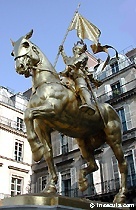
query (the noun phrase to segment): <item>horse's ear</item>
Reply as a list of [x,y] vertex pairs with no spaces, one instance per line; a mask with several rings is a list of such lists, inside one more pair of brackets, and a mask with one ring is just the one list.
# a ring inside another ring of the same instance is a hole
[[25,35],[26,40],[27,39],[31,38],[33,33],[33,28],[30,32]]
[[10,40],[13,47],[14,47],[15,43],[11,38]]

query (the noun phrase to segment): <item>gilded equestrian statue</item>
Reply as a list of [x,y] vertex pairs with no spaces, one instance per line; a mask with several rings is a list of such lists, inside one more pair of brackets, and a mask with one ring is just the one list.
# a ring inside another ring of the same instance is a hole
[[120,119],[118,115],[111,105],[107,104],[108,103],[99,104],[99,111],[94,102],[91,106],[95,111],[92,115],[79,109],[81,105],[81,100],[73,90],[62,84],[60,76],[56,71],[53,66],[39,48],[29,40],[31,38],[33,31],[31,31],[24,36],[20,38],[15,42],[12,41],[13,48],[12,55],[14,56],[16,72],[27,77],[32,76],[32,94],[31,96],[24,114],[24,119],[26,126],[27,138],[31,148],[34,161],[40,161],[43,157],[47,163],[49,173],[51,178],[43,192],[50,193],[56,192],[56,184],[58,179],[53,159],[53,154],[51,140],[51,131],[56,130],[68,136],[75,138],[80,149],[82,156],[87,161],[87,167],[80,169],[79,176],[79,189],[83,191],[87,189],[88,185],[86,175],[92,173],[98,169],[94,156],[94,150],[107,143],[112,149],[118,162],[119,169],[121,176],[121,182],[119,192],[114,198],[114,202],[119,203],[125,202],[125,195],[127,191],[127,165],[122,148],[122,127]]

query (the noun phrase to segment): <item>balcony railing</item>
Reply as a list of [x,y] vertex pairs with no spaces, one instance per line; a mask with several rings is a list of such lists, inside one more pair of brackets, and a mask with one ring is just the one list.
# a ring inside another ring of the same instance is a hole
[[94,76],[96,76],[98,80],[103,80],[107,78],[112,75],[116,74],[117,72],[121,71],[125,68],[131,65],[132,65],[136,64],[136,56],[135,54],[131,60],[126,56],[126,57],[124,56],[121,61],[121,57],[119,60],[116,60],[112,63],[106,66],[104,70],[99,72],[99,73]]
[[[89,185],[88,190],[87,190],[83,193],[79,191],[78,187],[76,187],[73,189],[67,189],[63,191],[61,191],[60,195],[66,195],[70,197],[91,197],[89,198],[96,196],[102,195],[110,193],[113,194],[117,192],[119,190],[120,186],[120,179],[111,179],[113,180],[109,180],[99,183],[98,183],[94,185]],[[135,189],[136,187],[136,173],[132,175],[128,175],[127,180],[127,186],[128,190]],[[100,189],[102,190],[97,190]]]
[[5,125],[11,128],[21,131],[25,133],[26,131],[26,129],[24,123],[20,125],[19,126],[18,122],[12,120],[4,117],[2,116],[0,116],[0,123]]
[[111,100],[113,100],[117,98],[121,98],[123,96],[129,94],[127,95],[131,94],[130,95],[134,93],[135,93],[136,89],[136,85],[135,80],[136,79],[132,80],[131,81],[126,83],[122,85],[120,85],[120,88],[118,88],[112,91],[112,90],[107,91],[106,90],[104,94],[100,95],[97,96],[98,101],[101,103],[107,102]]

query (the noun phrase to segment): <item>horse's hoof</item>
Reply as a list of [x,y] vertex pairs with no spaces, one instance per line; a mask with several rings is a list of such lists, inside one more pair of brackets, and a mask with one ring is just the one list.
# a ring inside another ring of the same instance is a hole
[[123,194],[117,193],[119,194],[115,195],[113,202],[114,203],[120,203],[121,204],[126,202],[126,196]]
[[78,184],[79,190],[83,192],[84,191],[88,188],[88,183],[87,179],[82,179],[84,180],[79,180]]
[[56,194],[57,192],[57,190],[55,186],[54,185],[50,185],[46,187],[45,188],[42,192],[42,193],[46,193],[51,194],[49,193]]
[[44,152],[44,146],[41,144],[39,144],[39,146],[36,150],[32,151],[32,156],[34,161],[37,162],[41,160],[43,156]]

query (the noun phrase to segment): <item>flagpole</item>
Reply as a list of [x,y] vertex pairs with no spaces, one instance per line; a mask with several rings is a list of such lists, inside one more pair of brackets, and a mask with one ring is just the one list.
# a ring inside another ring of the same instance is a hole
[[94,94],[92,87],[90,83],[90,81],[87,75],[86,76],[87,83],[88,85],[90,90],[95,103],[97,110],[103,121],[105,127],[106,127],[106,123],[104,118],[102,114],[98,104],[97,101],[97,100]]
[[[67,29],[64,37],[62,41],[61,45],[64,45],[64,43],[67,37],[69,30],[69,28],[73,21],[75,16],[78,12],[79,8],[81,4],[79,3],[75,12],[74,13],[73,17]],[[54,63],[54,68],[55,68],[60,54],[60,50],[59,49]]]

